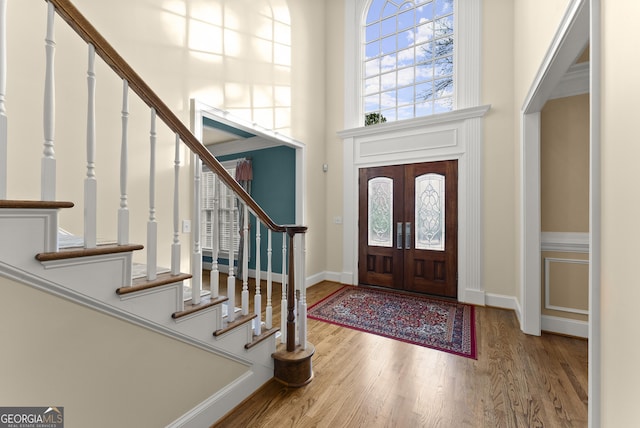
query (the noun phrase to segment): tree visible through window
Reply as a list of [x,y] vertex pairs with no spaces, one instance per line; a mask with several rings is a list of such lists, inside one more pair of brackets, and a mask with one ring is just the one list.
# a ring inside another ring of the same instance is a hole
[[453,73],[454,33],[454,0],[373,0],[369,8],[364,28],[365,36],[363,119],[367,124],[406,119],[450,111],[453,109],[454,85]]

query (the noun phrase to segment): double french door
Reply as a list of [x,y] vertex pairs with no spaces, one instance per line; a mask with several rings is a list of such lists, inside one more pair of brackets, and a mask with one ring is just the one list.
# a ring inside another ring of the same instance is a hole
[[453,298],[457,298],[457,160],[377,167],[361,169],[359,175],[359,264],[358,271],[360,283],[418,292]]

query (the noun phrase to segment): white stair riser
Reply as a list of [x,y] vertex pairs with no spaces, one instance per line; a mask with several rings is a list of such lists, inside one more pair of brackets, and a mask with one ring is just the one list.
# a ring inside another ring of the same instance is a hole
[[213,340],[213,331],[214,331],[222,327],[222,309],[220,305],[216,305],[211,308],[201,311],[195,313],[186,317],[175,320],[173,320],[173,329],[184,333],[189,334],[209,340]]
[[123,309],[142,317],[159,323],[164,325],[171,326],[171,314],[179,310],[178,303],[181,299],[180,290],[183,286],[183,282],[177,282],[160,287],[125,295],[119,296],[120,302],[116,305]]
[[81,293],[109,303],[115,302],[118,297],[114,291],[123,285],[131,275],[131,253],[118,253],[114,254],[42,262],[43,269],[42,276],[53,281],[64,285]]
[[0,246],[0,256],[4,261],[16,264],[23,265],[25,260],[33,260],[37,253],[55,251],[57,246],[57,213],[50,210],[34,210],[0,209],[0,234],[3,243],[9,244]]

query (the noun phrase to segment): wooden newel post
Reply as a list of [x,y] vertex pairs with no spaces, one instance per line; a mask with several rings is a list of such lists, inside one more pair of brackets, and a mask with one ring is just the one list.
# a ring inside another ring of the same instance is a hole
[[[274,377],[279,381],[291,387],[300,387],[309,383],[313,377],[313,373],[311,359],[315,351],[314,346],[308,343],[296,345],[296,330],[295,307],[296,303],[295,276],[295,248],[294,241],[297,234],[305,233],[307,229],[305,226],[286,226],[286,232],[289,238],[289,256],[288,260],[289,266],[287,290],[287,304],[286,345],[285,349],[279,350],[272,355],[274,359]],[[307,319],[299,319],[298,323],[304,323]],[[306,340],[306,338],[301,338],[301,340]]]

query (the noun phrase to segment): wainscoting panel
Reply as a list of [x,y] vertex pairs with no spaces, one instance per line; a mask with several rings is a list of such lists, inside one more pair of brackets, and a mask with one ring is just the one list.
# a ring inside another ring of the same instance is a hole
[[589,261],[585,260],[569,258],[564,258],[544,257],[544,270],[545,308],[554,310],[588,315],[588,269]]
[[542,284],[542,306],[541,310],[543,330],[563,334],[588,338],[589,297],[589,233],[561,232],[543,232],[541,236]]

